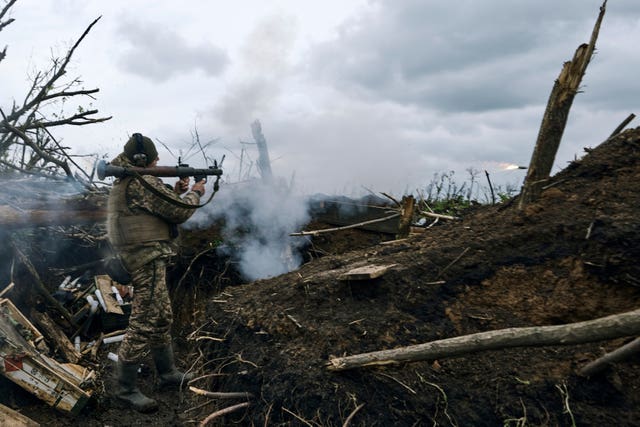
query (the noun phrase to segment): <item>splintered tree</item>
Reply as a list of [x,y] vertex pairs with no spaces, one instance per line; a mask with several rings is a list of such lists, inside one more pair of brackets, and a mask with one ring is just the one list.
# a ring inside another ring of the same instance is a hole
[[259,153],[258,166],[260,172],[263,180],[269,182],[272,178],[272,173],[269,155],[266,140],[262,132],[261,124],[259,120],[255,120],[251,125],[252,133],[257,145]]
[[605,12],[607,0],[605,0],[600,8],[600,12],[592,33],[590,43],[580,45],[577,49],[572,60],[564,63],[562,70],[552,89],[542,121],[537,140],[519,200],[520,209],[537,199],[550,175],[555,158],[568,118],[572,103],[579,89],[581,82],[594,51],[599,31]]
[[[14,101],[10,108],[0,108],[0,170],[15,170],[32,175],[77,180],[72,170],[72,166],[83,172],[66,150],[51,133],[51,129],[62,126],[82,126],[106,121],[112,117],[96,117],[98,110],[79,107],[71,112],[64,111],[64,106],[69,104],[71,99],[94,99],[93,95],[100,89],[85,89],[79,77],[71,78],[67,77],[67,68],[77,48],[100,18],[96,18],[88,27],[63,57],[54,57],[47,70],[36,72],[32,79],[31,85],[21,103]],[[11,8],[18,0],[8,0],[0,11],[0,31],[15,21],[7,17]],[[7,46],[0,53],[0,61],[6,60]]]

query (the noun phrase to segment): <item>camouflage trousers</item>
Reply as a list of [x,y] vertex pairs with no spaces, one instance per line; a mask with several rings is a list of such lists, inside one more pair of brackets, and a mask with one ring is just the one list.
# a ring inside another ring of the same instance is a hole
[[132,284],[134,288],[134,294],[131,313],[124,339],[119,348],[118,357],[123,363],[140,363],[146,356],[152,348],[156,348],[171,344],[171,329],[173,317],[169,295],[166,283],[166,261],[161,258],[156,258],[132,273]]

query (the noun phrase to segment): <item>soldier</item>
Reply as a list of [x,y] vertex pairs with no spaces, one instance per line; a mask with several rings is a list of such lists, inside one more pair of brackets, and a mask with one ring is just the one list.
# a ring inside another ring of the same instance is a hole
[[[124,266],[130,273],[134,290],[133,305],[126,334],[118,352],[116,398],[140,412],[151,412],[158,409],[156,401],[144,395],[137,386],[138,367],[143,358],[150,352],[159,375],[160,387],[175,386],[191,379],[176,368],[170,333],[173,317],[166,282],[166,261],[176,254],[177,225],[187,220],[196,211],[183,205],[197,206],[205,191],[204,180],[195,183],[184,197],[179,197],[188,191],[189,177],[179,180],[172,189],[158,178],[148,175],[123,177],[115,181],[108,200],[107,232],[109,241],[120,257]],[[156,148],[151,139],[136,132],[125,144],[124,151],[111,162],[115,166],[155,167],[159,159]]]

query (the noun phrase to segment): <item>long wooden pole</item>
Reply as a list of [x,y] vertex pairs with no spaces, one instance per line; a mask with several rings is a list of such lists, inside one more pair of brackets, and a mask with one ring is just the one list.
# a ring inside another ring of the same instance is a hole
[[640,309],[637,310],[587,321],[563,325],[512,328],[478,333],[393,349],[333,358],[329,360],[327,368],[333,371],[341,371],[355,368],[406,362],[438,359],[439,358],[457,356],[474,352],[516,347],[558,345],[572,345],[618,338],[629,336],[640,335]]

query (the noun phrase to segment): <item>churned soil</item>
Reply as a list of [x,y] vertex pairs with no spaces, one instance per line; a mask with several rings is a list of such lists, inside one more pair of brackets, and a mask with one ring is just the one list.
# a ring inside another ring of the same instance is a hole
[[[190,266],[201,273],[174,293],[175,314],[182,320],[177,327],[179,366],[193,369],[200,378],[191,385],[212,392],[250,392],[251,398],[215,399],[189,392],[154,391],[152,370],[142,371],[142,389],[162,401],[160,412],[151,416],[120,410],[110,396],[109,364],[101,368],[106,389],[75,420],[53,413],[34,399],[23,411],[45,425],[195,425],[217,410],[248,401],[248,406],[214,419],[209,425],[274,426],[503,426],[571,426],[640,426],[640,363],[637,357],[619,363],[588,379],[576,373],[587,363],[630,341],[634,337],[579,345],[530,347],[475,352],[461,356],[333,372],[326,368],[331,357],[389,349],[502,328],[566,324],[637,309],[640,304],[640,128],[628,130],[594,148],[552,178],[539,201],[519,210],[515,199],[502,204],[472,207],[459,221],[444,221],[404,240],[384,242],[363,232],[353,247],[316,257],[294,272],[250,283],[226,281]],[[362,265],[394,265],[380,278],[364,281],[342,281],[339,275]],[[357,232],[344,231],[344,239],[356,240]],[[342,235],[333,234],[336,247]]]
[[[348,419],[351,426],[480,425],[605,425],[630,426],[640,424],[640,365],[637,356],[589,379],[577,375],[578,368],[630,340],[626,339],[579,345],[520,348],[479,352],[457,357],[333,372],[326,369],[329,358],[399,347],[500,328],[567,324],[637,309],[640,303],[640,128],[629,130],[588,152],[551,179],[539,202],[518,210],[517,200],[500,205],[478,207],[466,213],[461,220],[435,226],[405,240],[389,242],[314,260],[296,271],[267,280],[228,288],[206,308],[209,321],[199,333],[224,338],[223,342],[210,341],[200,347],[217,376],[200,385],[215,391],[243,391],[253,394],[249,408],[221,418],[218,425],[306,425],[341,426]],[[396,265],[380,278],[359,282],[344,282],[338,276],[354,267],[370,265]],[[237,402],[217,401],[200,416]]]

